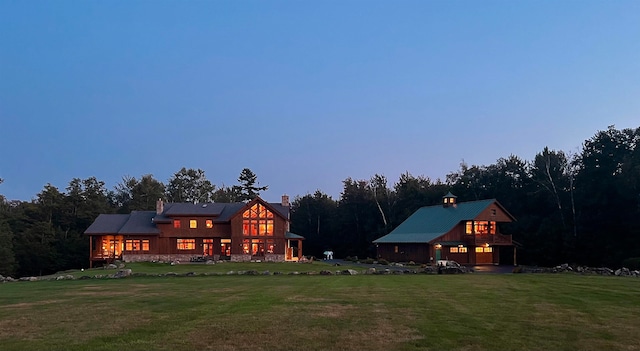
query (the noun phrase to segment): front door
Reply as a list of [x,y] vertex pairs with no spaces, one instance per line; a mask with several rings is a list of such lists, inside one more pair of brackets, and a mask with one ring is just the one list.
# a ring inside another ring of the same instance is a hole
[[213,239],[203,239],[203,255],[206,256],[213,256]]
[[437,249],[435,250],[436,262],[440,260],[441,260],[441,249]]

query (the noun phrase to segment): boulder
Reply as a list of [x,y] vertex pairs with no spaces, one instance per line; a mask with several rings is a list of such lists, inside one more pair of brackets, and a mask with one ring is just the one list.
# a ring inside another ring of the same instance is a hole
[[132,270],[130,269],[122,269],[115,273],[114,272],[113,278],[123,278],[131,276],[132,272]]
[[372,267],[370,268],[368,268],[366,272],[366,274],[375,274],[377,273],[376,268]]

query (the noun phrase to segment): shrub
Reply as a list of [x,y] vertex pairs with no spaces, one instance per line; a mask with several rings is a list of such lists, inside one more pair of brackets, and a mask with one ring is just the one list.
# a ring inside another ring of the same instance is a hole
[[370,258],[368,258],[362,261],[362,262],[366,264],[372,264],[374,263],[374,259]]
[[382,258],[378,260],[378,263],[382,265],[387,265],[390,263],[385,259]]

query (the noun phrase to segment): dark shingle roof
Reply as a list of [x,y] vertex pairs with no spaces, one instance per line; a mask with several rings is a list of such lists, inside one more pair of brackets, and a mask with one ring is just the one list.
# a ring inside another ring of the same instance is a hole
[[190,203],[166,203],[163,214],[166,216],[174,216],[178,215],[182,216],[186,215],[199,216],[219,216],[228,204],[226,203],[200,203],[196,204]]
[[155,211],[133,211],[130,215],[129,219],[120,230],[118,234],[156,234],[160,232],[155,225],[152,220],[156,213]]
[[472,220],[478,216],[483,210],[496,201],[494,198],[488,200],[484,200],[460,203],[455,206],[444,207],[441,205],[423,207],[419,209],[392,231],[388,234],[374,241],[374,243],[427,243],[446,233],[462,221],[468,220]]
[[129,214],[100,214],[96,219],[87,229],[84,233],[87,234],[117,234],[122,226],[126,223],[130,216]]
[[159,231],[151,220],[155,215],[155,211],[134,211],[130,214],[100,214],[84,233],[85,234],[157,234]]
[[[244,208],[248,204],[241,202],[234,203],[203,203],[199,204],[185,203],[170,203],[164,204],[164,209],[163,213],[158,215],[155,211],[132,211],[131,214],[100,214],[93,223],[84,233],[89,235],[94,234],[157,234],[159,231],[154,223],[168,223],[172,221],[171,217],[178,216],[211,217],[217,223],[230,221],[232,217]],[[279,203],[269,203],[269,206],[281,216],[288,220],[289,207],[283,206]]]

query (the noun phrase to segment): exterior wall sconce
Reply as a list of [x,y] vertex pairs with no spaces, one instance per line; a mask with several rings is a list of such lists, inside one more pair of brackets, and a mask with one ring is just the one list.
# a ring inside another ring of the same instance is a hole
[[435,247],[437,249],[441,249],[442,247],[442,245],[440,244],[436,244]]

